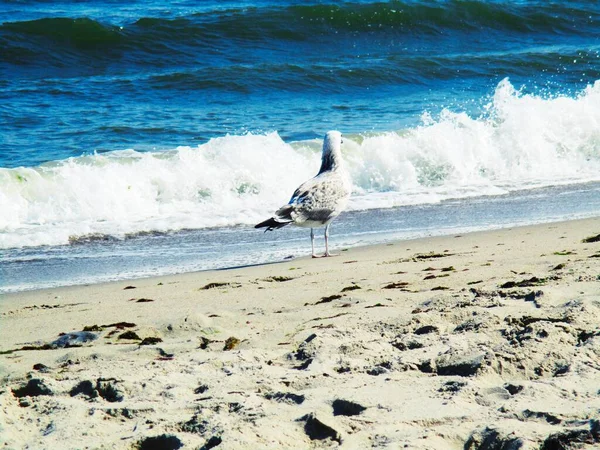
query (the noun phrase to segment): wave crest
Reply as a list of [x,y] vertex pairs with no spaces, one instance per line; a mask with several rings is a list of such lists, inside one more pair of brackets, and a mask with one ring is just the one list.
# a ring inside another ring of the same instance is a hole
[[19,22],[9,22],[2,25],[0,29],[18,33],[21,37],[29,35],[52,39],[59,41],[66,42],[74,46],[82,48],[121,42],[122,34],[119,27],[113,26],[107,26],[88,18],[78,18],[74,19],[66,18],[44,18],[35,20]]
[[498,31],[512,33],[539,33],[551,35],[589,35],[595,33],[600,14],[597,10],[572,2],[562,4],[558,2],[528,4],[517,2],[487,2],[462,0],[442,2],[410,2],[404,1],[357,3],[350,2],[309,5],[273,6],[221,9],[192,13],[181,10],[182,17],[138,17],[131,22],[129,15],[120,25],[104,23],[85,17],[70,18],[56,17],[0,24],[0,42],[3,48],[0,60],[18,64],[50,64],[60,66],[63,59],[73,58],[73,48],[86,54],[97,49],[133,53],[148,64],[179,53],[189,59],[190,53],[203,52],[210,54],[230,40],[235,46],[264,42],[273,47],[288,50],[290,43],[321,42],[326,36],[337,40],[339,33],[354,35],[388,35],[391,39],[411,36],[421,39],[427,36],[434,38],[449,30],[467,34]]

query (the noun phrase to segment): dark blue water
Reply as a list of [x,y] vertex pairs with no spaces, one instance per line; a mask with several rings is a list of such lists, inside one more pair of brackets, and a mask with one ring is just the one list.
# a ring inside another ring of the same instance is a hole
[[[305,253],[302,230],[282,230],[274,237],[258,236],[251,227],[287,200],[296,186],[318,170],[320,141],[326,131],[339,128],[347,138],[343,152],[355,187],[348,214],[339,218],[337,244],[350,245],[443,232],[598,215],[600,211],[600,1],[367,1],[313,2],[271,1],[221,2],[107,0],[67,2],[0,0],[0,291],[13,290],[263,262]],[[414,222],[398,220],[409,207]]]
[[509,76],[514,86],[546,95],[574,93],[600,77],[600,4],[595,1],[508,1],[304,2],[282,1],[223,2],[91,1],[82,2],[0,1],[0,167],[29,166],[95,151],[171,149],[179,145],[194,145],[225,134],[276,131],[287,141],[320,137],[328,129],[343,128],[346,133],[389,131],[417,124],[422,111],[438,112],[445,106],[477,112],[502,78]]

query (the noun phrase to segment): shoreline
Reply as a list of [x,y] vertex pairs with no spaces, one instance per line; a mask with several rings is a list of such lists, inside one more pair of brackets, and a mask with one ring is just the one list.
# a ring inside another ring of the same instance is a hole
[[[289,228],[284,232],[263,234],[248,225],[230,228],[182,231],[156,235],[151,234],[123,240],[108,236],[106,241],[92,241],[88,244],[0,250],[4,278],[0,282],[0,294],[72,285],[94,284],[127,279],[136,279],[278,261],[290,256],[300,257],[307,255],[307,233],[299,228]],[[500,196],[492,198],[482,197],[430,204],[358,211],[346,211],[335,224],[332,236],[333,245],[337,248],[350,248],[424,237],[547,223],[565,220],[595,217],[600,209],[600,183],[572,185],[566,191],[559,187],[529,191],[526,196],[520,194]]]
[[[69,284],[61,284],[54,286],[44,286],[3,291],[0,288],[0,296],[4,296],[48,290],[108,284],[149,279],[166,278],[181,275],[215,271],[225,271],[281,263],[309,258],[303,255],[296,256],[290,255],[288,257],[260,262],[201,269],[194,269],[177,272],[160,274],[123,277],[110,280],[86,281],[79,281]],[[384,246],[399,242],[408,242],[417,240],[448,237],[460,234],[484,233],[507,229],[541,226],[549,224],[593,219],[600,216],[587,214],[570,220],[552,218],[532,223],[522,224],[502,224],[494,228],[467,230],[446,228],[442,234],[432,234],[416,237],[396,237],[394,232],[382,232],[378,234],[395,236],[385,240],[363,243],[356,245],[345,245],[337,242],[334,246],[337,252],[345,252],[352,249],[360,249],[366,247]],[[320,239],[317,235],[317,246],[321,245]]]
[[[247,448],[370,447],[446,449],[479,449],[482,442],[522,442],[521,448],[534,448],[555,438],[592,445],[600,443],[594,424],[600,403],[596,382],[600,373],[600,322],[600,242],[581,242],[600,233],[600,217],[432,237],[350,248],[334,258],[314,259],[307,257],[259,265],[4,294],[0,303],[0,440],[7,448],[135,448],[154,438],[196,448]],[[43,392],[36,396],[32,382]]]

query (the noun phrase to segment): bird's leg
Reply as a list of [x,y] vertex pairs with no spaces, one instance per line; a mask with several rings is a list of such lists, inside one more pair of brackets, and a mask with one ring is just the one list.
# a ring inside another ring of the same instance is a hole
[[317,258],[319,257],[315,254],[314,245],[314,230],[311,226],[311,242],[312,254],[312,258]]
[[329,252],[328,248],[329,228],[329,224],[327,224],[325,228],[324,237],[325,235],[325,257],[336,256],[338,255],[330,253]]

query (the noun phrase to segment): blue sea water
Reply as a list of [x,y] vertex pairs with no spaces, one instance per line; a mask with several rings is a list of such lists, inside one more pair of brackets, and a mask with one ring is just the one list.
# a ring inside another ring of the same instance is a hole
[[67,2],[36,0],[0,0],[0,292],[267,262],[308,253],[307,231],[288,228],[264,235],[251,227],[287,200],[297,185],[317,172],[322,135],[337,128],[346,136],[343,152],[354,186],[349,211],[334,222],[331,239],[336,247],[600,214],[600,6],[596,1],[471,0],[371,1],[137,1],[107,0]]

